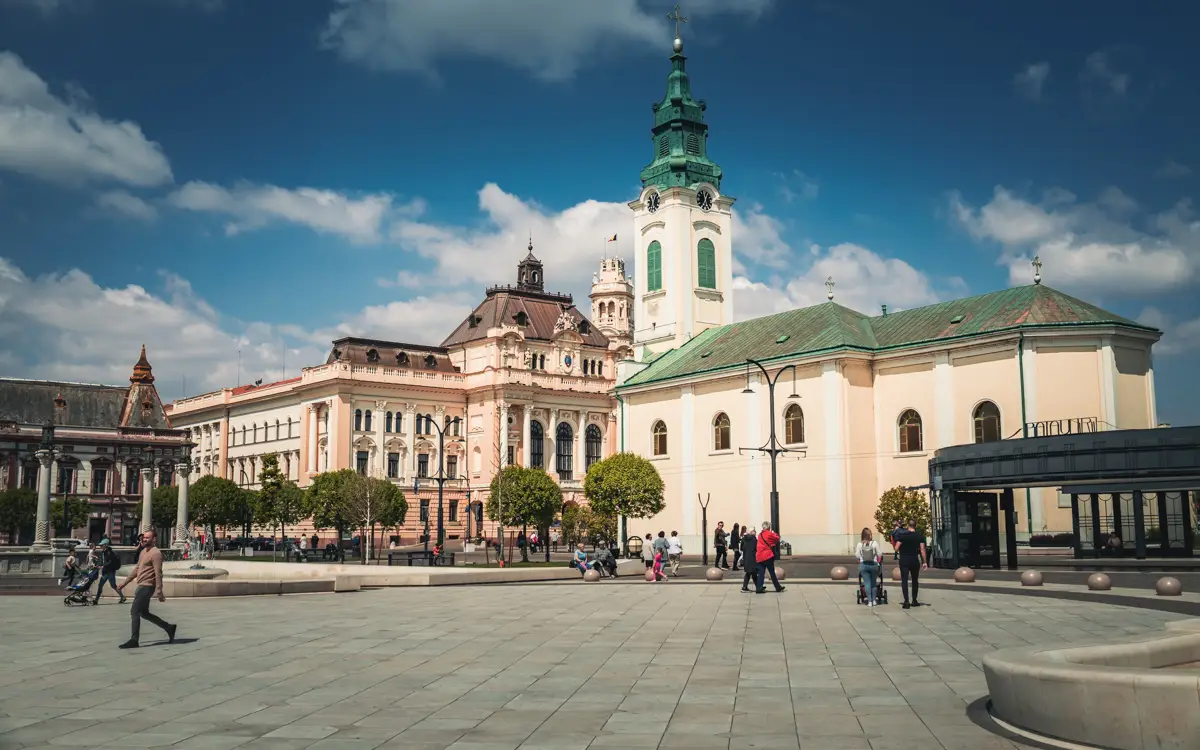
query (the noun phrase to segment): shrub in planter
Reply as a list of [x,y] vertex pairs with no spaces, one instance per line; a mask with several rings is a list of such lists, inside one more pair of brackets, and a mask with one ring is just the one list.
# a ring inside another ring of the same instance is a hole
[[1075,544],[1075,537],[1073,533],[1059,533],[1053,535],[1053,546],[1066,547],[1073,547]]
[[1049,547],[1053,542],[1053,536],[1046,534],[1031,535],[1029,539],[1029,545],[1032,547]]

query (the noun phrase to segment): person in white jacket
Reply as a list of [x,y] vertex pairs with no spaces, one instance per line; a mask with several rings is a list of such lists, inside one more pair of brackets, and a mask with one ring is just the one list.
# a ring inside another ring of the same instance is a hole
[[863,581],[869,607],[874,607],[876,603],[876,588],[881,568],[881,555],[870,528],[862,528],[860,543],[856,546],[855,554],[859,562],[859,571]]

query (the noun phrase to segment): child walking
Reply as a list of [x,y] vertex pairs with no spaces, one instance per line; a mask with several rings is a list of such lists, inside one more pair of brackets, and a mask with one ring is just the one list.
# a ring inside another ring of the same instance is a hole
[[655,582],[668,580],[666,575],[663,570],[663,558],[662,551],[659,550],[655,552],[653,559],[653,568]]

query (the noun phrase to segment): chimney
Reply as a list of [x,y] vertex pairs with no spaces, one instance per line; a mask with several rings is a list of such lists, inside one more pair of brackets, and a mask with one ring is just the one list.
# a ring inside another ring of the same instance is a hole
[[888,313],[887,305],[885,304],[884,304],[881,306],[882,310],[882,315],[885,319],[887,317]]

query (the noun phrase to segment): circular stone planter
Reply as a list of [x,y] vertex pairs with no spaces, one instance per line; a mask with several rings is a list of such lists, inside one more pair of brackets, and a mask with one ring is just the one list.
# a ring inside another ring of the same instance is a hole
[[193,569],[188,568],[186,569],[169,569],[163,573],[164,578],[168,578],[198,580],[210,580],[223,579],[228,577],[228,572],[222,569],[212,568]]
[[1043,585],[1043,575],[1040,571],[1034,570],[1028,570],[1021,573],[1021,582],[1022,586],[1034,587]]
[[893,566],[891,573],[891,580],[894,582],[902,582],[902,576],[899,566]]
[[724,576],[724,572],[722,569],[715,567],[710,567],[706,572],[705,576],[707,581],[712,582],[718,582],[723,580]]
[[958,583],[973,583],[976,579],[976,575],[973,569],[966,567],[959,567],[954,573],[954,580]]
[[601,580],[601,576],[598,570],[592,569],[588,569],[584,574],[582,579],[586,582],[597,582]]
[[843,581],[848,580],[849,576],[848,568],[839,565],[832,568],[830,574],[831,579],[837,581]]
[[1180,596],[1182,593],[1182,586],[1180,581],[1174,577],[1164,576],[1157,581],[1155,588],[1157,596]]
[[1090,574],[1087,580],[1088,589],[1094,591],[1109,591],[1112,587],[1111,579],[1107,574],[1100,572]]

